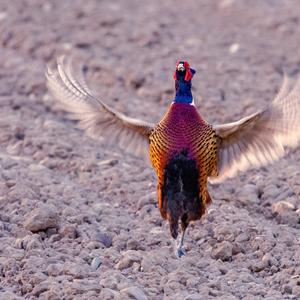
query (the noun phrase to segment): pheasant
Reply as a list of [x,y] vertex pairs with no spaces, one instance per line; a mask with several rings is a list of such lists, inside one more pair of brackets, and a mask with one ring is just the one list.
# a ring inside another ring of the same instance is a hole
[[[195,72],[186,61],[179,61],[174,72],[175,88],[175,97],[163,118],[158,124],[149,123],[138,119],[128,117],[112,108],[94,96],[88,87],[82,74],[74,75],[71,60],[61,56],[57,61],[57,69],[51,71],[50,67],[46,73],[48,87],[55,97],[71,115],[73,119],[79,120],[79,124],[88,134],[105,136],[110,143],[117,144],[124,149],[134,154],[150,158],[158,179],[157,191],[158,195],[158,205],[162,218],[169,222],[171,236],[175,241],[175,254],[179,257],[185,254],[183,246],[184,236],[189,223],[200,219],[211,201],[207,186],[208,181],[213,182],[220,182],[235,175],[240,171],[244,171],[253,166],[258,167],[277,160],[284,155],[286,147],[296,147],[300,139],[300,79],[292,89],[285,75],[282,86],[274,100],[265,108],[236,122],[219,125],[212,125],[202,118],[195,107],[191,89],[191,82]],[[177,234],[181,226],[181,235]]]

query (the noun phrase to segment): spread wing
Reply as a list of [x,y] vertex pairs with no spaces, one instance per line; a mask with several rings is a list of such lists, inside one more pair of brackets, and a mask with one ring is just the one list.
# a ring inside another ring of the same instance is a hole
[[285,147],[294,147],[300,142],[300,78],[292,90],[290,87],[288,77],[285,76],[282,87],[272,103],[263,110],[242,119],[236,122],[220,125],[213,126],[220,142],[218,153],[218,176],[210,179],[211,183],[220,182],[227,178],[235,176],[238,171],[244,171],[253,166],[261,166],[276,160],[284,155]]
[[85,130],[89,134],[93,136],[102,136],[106,137],[108,142],[112,144],[116,143],[124,149],[134,154],[148,158],[149,146],[149,135],[155,125],[141,120],[128,117],[121,113],[111,108],[100,100],[95,97],[89,89],[83,77],[82,72],[75,77],[71,62],[64,57],[60,57],[57,61],[57,70],[54,71],[50,69],[46,72],[47,81],[47,85],[49,89],[65,110],[71,113],[71,118],[79,120],[79,126]]

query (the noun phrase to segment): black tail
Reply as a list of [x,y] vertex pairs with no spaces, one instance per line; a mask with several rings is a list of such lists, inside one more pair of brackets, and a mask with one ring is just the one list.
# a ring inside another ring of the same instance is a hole
[[202,203],[199,197],[199,188],[198,183],[199,173],[196,162],[195,160],[188,158],[187,151],[183,151],[172,158],[168,163],[165,169],[164,178],[164,185],[162,190],[163,204],[163,208],[167,213],[168,218],[170,225],[171,236],[176,239],[178,235],[178,225],[180,219],[183,227],[187,227],[190,220],[195,220],[200,218],[202,214]]

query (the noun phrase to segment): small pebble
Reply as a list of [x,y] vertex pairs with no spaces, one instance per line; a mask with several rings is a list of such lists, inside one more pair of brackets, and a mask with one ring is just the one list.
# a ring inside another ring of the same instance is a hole
[[127,257],[125,257],[121,259],[116,265],[116,269],[119,270],[123,270],[132,266],[133,265],[133,261]]
[[107,248],[111,247],[112,245],[113,240],[111,236],[112,235],[110,235],[106,233],[98,232],[95,236],[95,240],[101,243]]
[[281,201],[274,203],[272,206],[272,211],[275,213],[281,214],[285,212],[295,210],[295,205],[286,201]]
[[237,43],[235,43],[231,45],[229,49],[230,54],[235,54],[240,49],[240,45]]
[[247,184],[241,188],[237,193],[237,197],[239,201],[247,205],[251,205],[259,203],[259,197],[258,199],[259,190],[257,186],[253,184]]
[[46,205],[43,204],[29,213],[25,216],[24,227],[32,232],[36,232],[48,229],[49,228],[57,228],[59,224],[59,216],[54,206]]
[[116,166],[114,165],[118,164],[118,160],[116,159],[110,159],[106,160],[103,160],[97,163],[98,166],[106,166],[104,165],[112,166]]
[[226,261],[230,259],[232,256],[233,246],[230,242],[226,241],[224,241],[216,245],[212,251],[212,257],[216,259],[221,259],[222,261]]
[[122,297],[122,293],[125,297],[125,295],[130,297],[131,299],[140,300],[145,300],[149,299],[147,297],[142,290],[134,286],[126,288],[125,288],[120,291]]
[[63,238],[64,237],[68,238],[73,239],[77,238],[78,234],[77,230],[77,226],[75,225],[68,225],[64,227],[60,230],[60,234]]
[[102,263],[99,257],[95,257],[92,261],[91,263],[91,267],[95,270],[97,270],[99,268]]

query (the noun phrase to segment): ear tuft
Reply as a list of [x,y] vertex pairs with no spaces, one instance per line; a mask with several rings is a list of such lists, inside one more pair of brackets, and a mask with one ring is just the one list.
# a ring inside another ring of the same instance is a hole
[[193,75],[190,69],[186,69],[186,74],[184,80],[186,81],[190,81],[192,79]]

